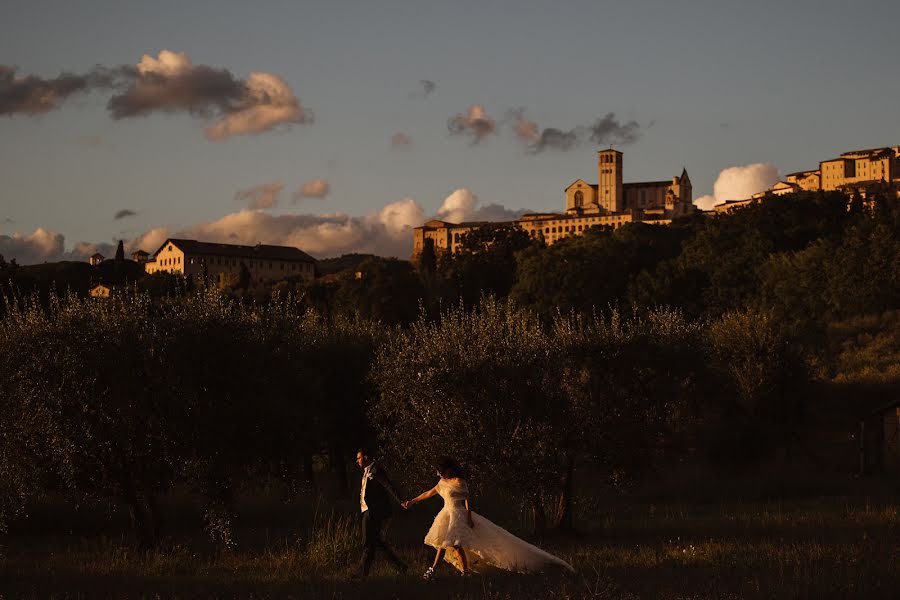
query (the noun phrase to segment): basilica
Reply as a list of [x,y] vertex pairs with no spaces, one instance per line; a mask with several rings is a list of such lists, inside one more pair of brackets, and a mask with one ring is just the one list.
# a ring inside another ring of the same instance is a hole
[[623,153],[613,149],[598,151],[598,176],[596,185],[579,178],[565,188],[565,212],[525,214],[516,221],[506,222],[473,222],[453,223],[433,219],[414,229],[413,257],[419,255],[428,244],[437,252],[457,252],[463,237],[470,230],[488,226],[509,225],[521,228],[532,237],[543,239],[545,243],[552,244],[566,236],[577,235],[594,226],[609,226],[617,228],[627,223],[640,222],[655,224],[668,224],[675,218],[689,214],[694,210],[691,181],[685,168],[680,175],[667,180],[623,183]]

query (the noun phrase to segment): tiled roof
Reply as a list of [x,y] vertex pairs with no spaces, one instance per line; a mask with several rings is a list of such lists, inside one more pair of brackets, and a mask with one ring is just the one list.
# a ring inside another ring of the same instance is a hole
[[264,260],[277,260],[315,262],[313,258],[298,248],[285,246],[279,246],[258,244],[254,246],[202,242],[195,240],[170,238],[154,253],[154,257],[168,244],[173,244],[187,254],[224,256],[238,258],[248,258]]

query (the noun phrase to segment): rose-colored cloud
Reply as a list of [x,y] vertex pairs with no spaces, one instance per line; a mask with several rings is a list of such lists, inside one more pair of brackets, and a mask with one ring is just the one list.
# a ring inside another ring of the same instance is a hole
[[192,115],[216,120],[206,131],[207,139],[221,141],[234,135],[262,133],[280,125],[310,123],[313,115],[304,108],[285,81],[277,75],[253,71],[245,82],[226,70],[194,64],[186,54],[162,49],[157,58],[146,54],[130,73],[132,80],[125,90],[109,99],[109,108],[114,118],[119,119],[139,116],[155,112],[186,112]]
[[329,182],[323,179],[313,179],[307,181],[293,194],[293,198],[295,201],[305,197],[314,198],[325,198],[330,192],[330,186]]
[[392,135],[390,143],[392,148],[406,148],[410,146],[412,142],[410,136],[404,133],[399,132]]
[[248,208],[252,210],[259,210],[270,209],[276,207],[284,187],[283,182],[273,182],[238,191],[235,195],[236,200],[242,202],[248,202]]
[[[141,249],[154,254],[169,236],[215,242],[253,245],[257,243],[294,246],[321,258],[353,252],[370,253],[386,256],[409,257],[412,251],[412,230],[424,222],[427,216],[421,206],[412,198],[405,198],[386,205],[368,214],[357,216],[339,212],[328,214],[273,214],[259,210],[243,209],[214,220],[178,228],[160,227],[124,242],[126,253]],[[8,259],[15,258],[22,264],[61,260],[85,260],[95,252],[111,257],[115,251],[115,243],[78,242],[66,252],[64,235],[40,228],[30,235],[0,236],[0,253]],[[437,217],[451,222],[472,221],[507,221],[515,219],[526,211],[509,209],[497,204],[479,206],[479,199],[469,189],[459,188],[446,197],[437,212]]]
[[496,133],[496,122],[486,114],[484,107],[479,105],[471,105],[466,113],[460,113],[449,119],[447,124],[450,134],[455,135],[463,135],[469,137],[473,144],[477,144],[487,137]]

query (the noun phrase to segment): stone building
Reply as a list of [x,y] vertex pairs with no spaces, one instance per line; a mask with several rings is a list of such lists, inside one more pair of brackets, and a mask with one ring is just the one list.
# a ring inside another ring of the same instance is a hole
[[200,242],[196,240],[169,238],[145,264],[145,272],[150,273],[165,272],[197,277],[207,276],[222,281],[240,276],[241,264],[245,265],[254,281],[271,281],[291,277],[299,277],[310,282],[315,276],[315,259],[297,248],[259,244],[252,246]]
[[871,189],[887,184],[900,185],[900,146],[894,146],[852,151],[843,153],[837,158],[820,161],[818,169],[795,172],[787,175],[785,181],[780,181],[767,191],[753,196],[760,199],[768,193],[778,195],[798,191],[842,191],[848,194],[861,193],[864,197]]
[[578,235],[593,226],[609,226],[616,228],[631,222],[643,222],[657,224],[669,224],[673,219],[693,212],[692,184],[686,170],[669,180],[629,183],[623,182],[623,154],[613,149],[598,151],[598,184],[591,184],[580,178],[564,189],[566,205],[564,213],[540,213],[526,214],[512,222],[477,222],[451,223],[434,219],[414,229],[413,257],[419,255],[427,244],[433,245],[436,252],[457,251],[465,234],[480,226],[513,225],[550,244],[570,235]]

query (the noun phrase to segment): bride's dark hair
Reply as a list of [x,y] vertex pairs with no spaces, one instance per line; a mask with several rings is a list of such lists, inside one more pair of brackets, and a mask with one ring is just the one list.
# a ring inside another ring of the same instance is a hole
[[467,479],[467,474],[465,466],[448,456],[440,456],[435,462],[435,467],[444,479],[460,478],[461,479]]

